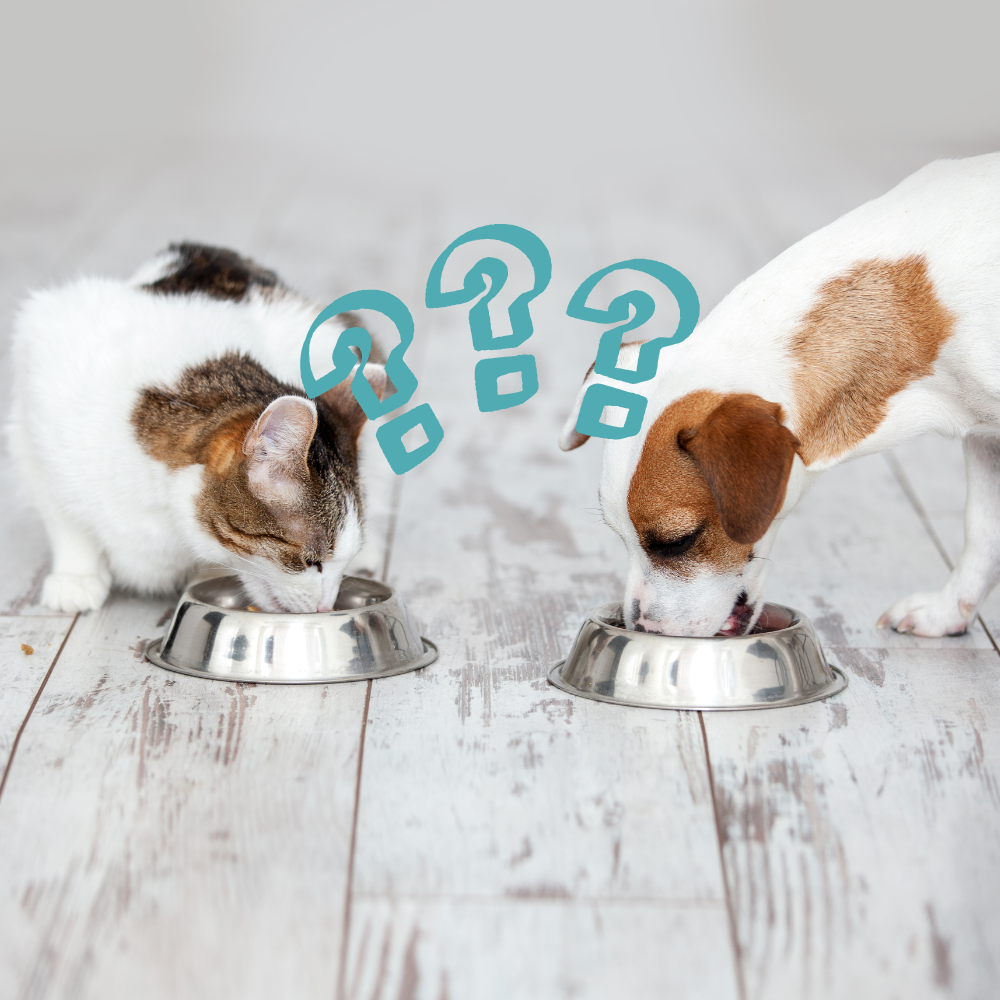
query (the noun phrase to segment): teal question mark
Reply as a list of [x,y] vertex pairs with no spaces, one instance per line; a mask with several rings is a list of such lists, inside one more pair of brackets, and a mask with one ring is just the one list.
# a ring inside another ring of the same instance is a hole
[[[533,327],[529,307],[530,302],[545,290],[551,278],[551,258],[545,245],[536,235],[521,227],[504,224],[492,224],[473,229],[454,240],[439,256],[429,272],[424,302],[428,308],[439,308],[466,303],[479,296],[483,297],[469,310],[469,322],[474,351],[492,351],[518,347],[532,337]],[[502,260],[494,257],[483,257],[466,273],[462,289],[443,291],[442,284],[444,267],[452,252],[461,245],[487,239],[508,243],[526,255],[534,270],[534,283],[532,288],[518,296],[508,309],[512,333],[499,337],[493,333],[488,305],[506,283],[508,269]],[[533,354],[489,358],[478,362],[474,371],[478,405],[482,413],[518,406],[538,391],[537,368]],[[497,383],[500,376],[520,371],[523,386],[519,392],[500,394]],[[491,282],[487,291],[487,276]]]
[[[632,384],[648,381],[656,375],[660,351],[664,347],[679,344],[694,331],[701,310],[694,286],[680,271],[660,262],[647,259],[632,259],[603,268],[586,279],[574,293],[567,308],[570,317],[596,323],[624,322],[602,334],[594,367],[595,374]],[[672,337],[654,337],[640,347],[636,371],[620,368],[617,363],[623,334],[645,324],[655,313],[655,300],[642,290],[633,290],[615,297],[605,311],[587,306],[586,301],[592,291],[605,276],[617,270],[635,270],[651,275],[667,287],[677,300],[680,312],[678,326]],[[594,383],[588,389],[582,402],[576,428],[579,434],[610,439],[633,437],[640,429],[647,404],[645,396],[601,383]],[[604,406],[626,407],[628,414],[623,427],[614,427],[601,421]],[[629,320],[630,307],[634,307],[635,315]]]
[[[414,325],[411,313],[401,300],[386,291],[370,289],[353,292],[340,297],[320,312],[307,333],[300,354],[300,372],[306,395],[313,399],[344,381],[357,366],[351,385],[352,392],[368,419],[374,420],[406,404],[417,388],[417,379],[406,363],[404,356],[413,341]],[[381,401],[362,373],[372,348],[371,334],[363,327],[348,328],[340,334],[332,352],[333,371],[317,379],[313,376],[310,360],[310,346],[315,331],[326,321],[342,313],[365,308],[385,315],[396,327],[401,342],[389,353],[384,370],[397,391]],[[429,404],[424,403],[384,424],[376,430],[376,438],[392,470],[398,475],[405,473],[432,455],[443,438],[443,429]],[[401,440],[403,435],[417,425],[423,426],[428,441],[412,451],[407,451]],[[361,354],[360,364],[352,348],[357,347]]]

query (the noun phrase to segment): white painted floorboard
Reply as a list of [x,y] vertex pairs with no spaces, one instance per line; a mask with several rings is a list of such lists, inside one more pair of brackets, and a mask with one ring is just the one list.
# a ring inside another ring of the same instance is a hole
[[[829,472],[785,523],[773,555],[770,596],[804,610],[851,684],[837,699],[801,708],[719,715],[646,711],[574,700],[546,685],[546,670],[565,653],[586,611],[621,596],[625,552],[596,514],[600,448],[595,442],[564,456],[554,441],[601,333],[564,316],[571,291],[597,267],[642,254],[672,263],[693,277],[706,312],[729,288],[791,242],[887,186],[917,163],[821,157],[785,161],[750,149],[743,164],[667,165],[661,187],[594,199],[566,190],[493,198],[448,191],[377,191],[370,182],[279,151],[180,150],[102,170],[7,167],[0,216],[0,294],[8,312],[26,289],[85,270],[126,273],[170,239],[199,238],[247,251],[321,301],[360,287],[382,287],[406,299],[418,324],[410,361],[447,434],[436,456],[398,483],[396,517],[378,521],[389,576],[442,656],[426,670],[369,684],[291,688],[220,684],[163,673],[140,658],[172,602],[116,595],[105,609],[73,620],[35,604],[48,557],[38,520],[14,506],[8,469],[0,464],[0,770],[11,756],[0,798],[0,997],[15,998],[430,998],[690,997],[699,999],[992,997],[1000,971],[1000,655],[1000,597],[990,598],[967,637],[927,641],[876,629],[878,614],[907,592],[940,587],[961,545],[964,483],[960,443],[928,438]],[[516,410],[478,414],[465,309],[425,310],[422,282],[435,255],[464,229],[494,221],[514,221],[539,233],[553,252],[553,284],[533,309],[541,393]]]
[[0,803],[0,996],[107,998],[328,996],[339,960],[361,727],[366,694],[365,685],[261,687],[206,682],[158,669],[143,659],[144,640],[156,634],[166,604],[115,597],[103,610],[80,617],[26,727]]

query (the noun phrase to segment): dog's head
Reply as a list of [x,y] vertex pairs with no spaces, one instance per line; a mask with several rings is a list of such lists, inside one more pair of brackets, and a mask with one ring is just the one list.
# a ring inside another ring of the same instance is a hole
[[[760,612],[766,555],[773,538],[776,517],[784,503],[798,442],[782,421],[781,406],[752,394],[695,390],[672,399],[637,437],[607,441],[599,497],[606,522],[624,539],[630,558],[623,608],[627,628],[683,636],[742,634],[751,627]],[[564,451],[576,448],[588,439],[574,429],[583,394],[596,376],[589,374],[559,440]]]

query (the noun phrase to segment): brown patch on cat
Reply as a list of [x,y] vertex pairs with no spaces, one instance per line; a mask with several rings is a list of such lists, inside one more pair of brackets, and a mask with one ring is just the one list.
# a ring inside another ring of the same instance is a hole
[[195,464],[204,466],[203,487],[195,502],[198,521],[226,547],[245,556],[261,555],[294,572],[326,557],[352,500],[361,516],[361,499],[358,485],[356,427],[345,425],[342,413],[317,398],[317,428],[308,448],[305,468],[293,501],[265,504],[251,489],[247,474],[252,457],[243,454],[243,446],[249,431],[270,403],[282,396],[306,397],[302,391],[278,381],[253,359],[243,354],[230,353],[184,370],[173,387],[153,386],[142,389],[131,417],[136,436],[145,452],[174,470]]
[[141,287],[155,294],[182,295],[200,293],[217,299],[242,301],[253,287],[269,294],[284,287],[276,273],[229,249],[184,242],[171,244],[166,251],[177,256],[169,273],[156,281]]
[[819,290],[819,299],[792,336],[790,347],[795,362],[796,430],[801,443],[800,453],[805,464],[841,456],[877,429],[886,415],[890,398],[918,379],[931,375],[942,344],[952,334],[955,318],[936,297],[924,256],[912,256],[893,262],[876,260],[860,261],[845,274],[827,281]]
[[[293,294],[275,272],[230,249],[183,242],[170,244],[165,253],[175,255],[167,274],[154,282],[141,286],[143,290],[156,294],[177,295],[204,294],[217,299],[242,302],[253,289],[264,295]],[[363,326],[360,317],[353,313],[346,312],[336,315],[343,329]],[[375,338],[368,361],[382,364],[385,359]]]

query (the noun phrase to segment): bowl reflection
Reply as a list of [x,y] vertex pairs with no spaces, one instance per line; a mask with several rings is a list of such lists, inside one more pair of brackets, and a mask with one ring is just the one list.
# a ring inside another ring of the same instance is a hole
[[807,618],[793,609],[773,604],[765,605],[756,628],[745,636],[679,637],[625,630],[621,604],[611,604],[594,610],[583,624],[566,659],[554,666],[548,675],[551,683],[564,691],[585,698],[632,706],[695,710],[740,710],[797,705],[831,696],[845,689],[847,682],[843,674],[827,664],[819,642]]
[[147,659],[161,667],[187,674],[225,680],[273,683],[313,683],[357,680],[394,675],[426,666],[437,658],[436,646],[421,637],[401,598],[386,583],[355,577],[344,578],[333,611],[313,614],[284,614],[251,610],[238,577],[222,573],[194,581],[183,593],[163,640],[155,640],[146,650]]

